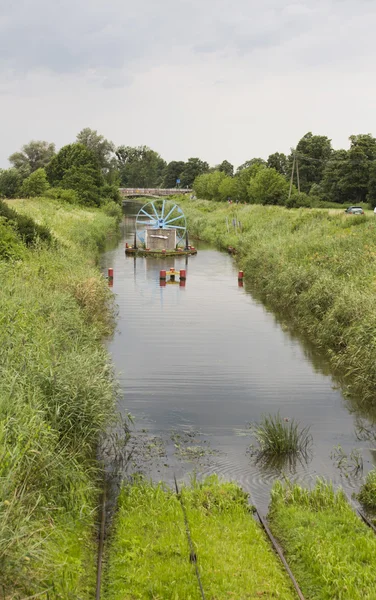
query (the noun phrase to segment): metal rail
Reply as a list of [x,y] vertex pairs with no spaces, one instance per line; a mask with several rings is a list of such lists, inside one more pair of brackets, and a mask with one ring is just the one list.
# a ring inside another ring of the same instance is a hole
[[190,550],[190,562],[194,564],[195,568],[195,571],[200,591],[202,599],[205,600],[205,596],[198,567],[197,561],[197,557],[191,537],[188,519],[185,507],[180,493],[178,487],[176,477],[174,474],[174,480],[175,484],[176,494],[182,508],[187,536]]
[[258,518],[262,526],[270,540],[274,548],[286,570],[291,580],[300,600],[305,600],[302,592],[285,558],[281,547],[271,532],[271,531],[264,518],[262,517],[257,508],[253,503],[252,505],[254,508]]

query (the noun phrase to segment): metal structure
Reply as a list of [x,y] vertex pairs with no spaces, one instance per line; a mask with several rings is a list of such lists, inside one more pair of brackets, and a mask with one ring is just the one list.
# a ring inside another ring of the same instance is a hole
[[171,196],[179,194],[185,194],[192,193],[192,188],[169,188],[165,189],[159,188],[119,188],[119,191],[122,197],[132,197],[149,196],[157,198],[163,196]]
[[172,229],[176,230],[176,239],[178,244],[185,240],[187,229],[186,219],[182,210],[177,204],[169,200],[156,200],[145,204],[140,210],[137,215],[135,224],[137,237],[141,243],[145,243],[145,231],[148,229],[162,229],[160,230]]

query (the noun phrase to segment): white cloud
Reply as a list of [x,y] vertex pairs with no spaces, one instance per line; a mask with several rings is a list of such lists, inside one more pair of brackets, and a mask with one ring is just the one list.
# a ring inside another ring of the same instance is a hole
[[265,156],[274,151],[285,151],[309,130],[332,137],[336,146],[344,145],[351,133],[373,131],[375,85],[372,72],[375,55],[372,36],[376,25],[376,3],[366,0],[309,0],[301,1],[267,0],[262,3],[251,0],[173,0],[126,2],[119,0],[20,0],[16,3],[2,0],[0,20],[0,108],[2,116],[0,166],[6,166],[6,157],[32,138],[54,141],[59,146],[74,140],[76,133],[85,126],[93,127],[118,144],[149,144],[169,160],[200,156],[213,164],[225,158],[238,164],[254,156]]

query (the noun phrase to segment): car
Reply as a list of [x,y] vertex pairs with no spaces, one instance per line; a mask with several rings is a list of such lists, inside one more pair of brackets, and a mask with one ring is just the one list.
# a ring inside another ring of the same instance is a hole
[[364,214],[364,212],[362,208],[360,207],[352,206],[345,209],[345,213],[350,214]]

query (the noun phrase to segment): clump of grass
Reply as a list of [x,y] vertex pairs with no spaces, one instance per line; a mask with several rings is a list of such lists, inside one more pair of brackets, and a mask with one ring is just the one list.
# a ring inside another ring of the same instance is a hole
[[276,415],[267,415],[263,417],[260,423],[251,426],[252,432],[258,443],[258,447],[252,447],[251,450],[258,460],[266,459],[275,457],[300,456],[308,458],[312,444],[312,438],[309,427],[301,427],[299,423],[294,419],[283,419],[279,413]]
[[376,469],[374,469],[368,473],[365,483],[362,486],[358,495],[358,499],[365,508],[376,516]]
[[[108,569],[106,575],[105,598],[116,600],[159,598],[166,600],[195,600],[201,598],[195,573],[195,566],[190,560],[190,548],[188,544],[182,507],[175,493],[159,484],[155,486],[144,481],[136,481],[133,485],[125,486],[120,493],[119,508],[114,524],[114,530],[108,552]],[[226,483],[213,476],[201,482],[193,481],[192,487],[184,487],[179,493],[185,509],[197,560],[197,564],[206,597],[216,599],[265,597],[291,600],[295,597],[282,567],[270,547],[262,530],[253,518],[247,495],[235,483]]]
[[313,490],[305,489],[297,485],[276,483],[273,488],[269,517],[272,530],[281,543],[288,561],[306,598],[315,598],[315,600],[331,600],[338,598],[349,600],[373,599],[376,586],[376,573],[374,568],[376,557],[376,538],[372,531],[362,522],[349,505],[342,491],[335,492],[332,485],[319,480]]

